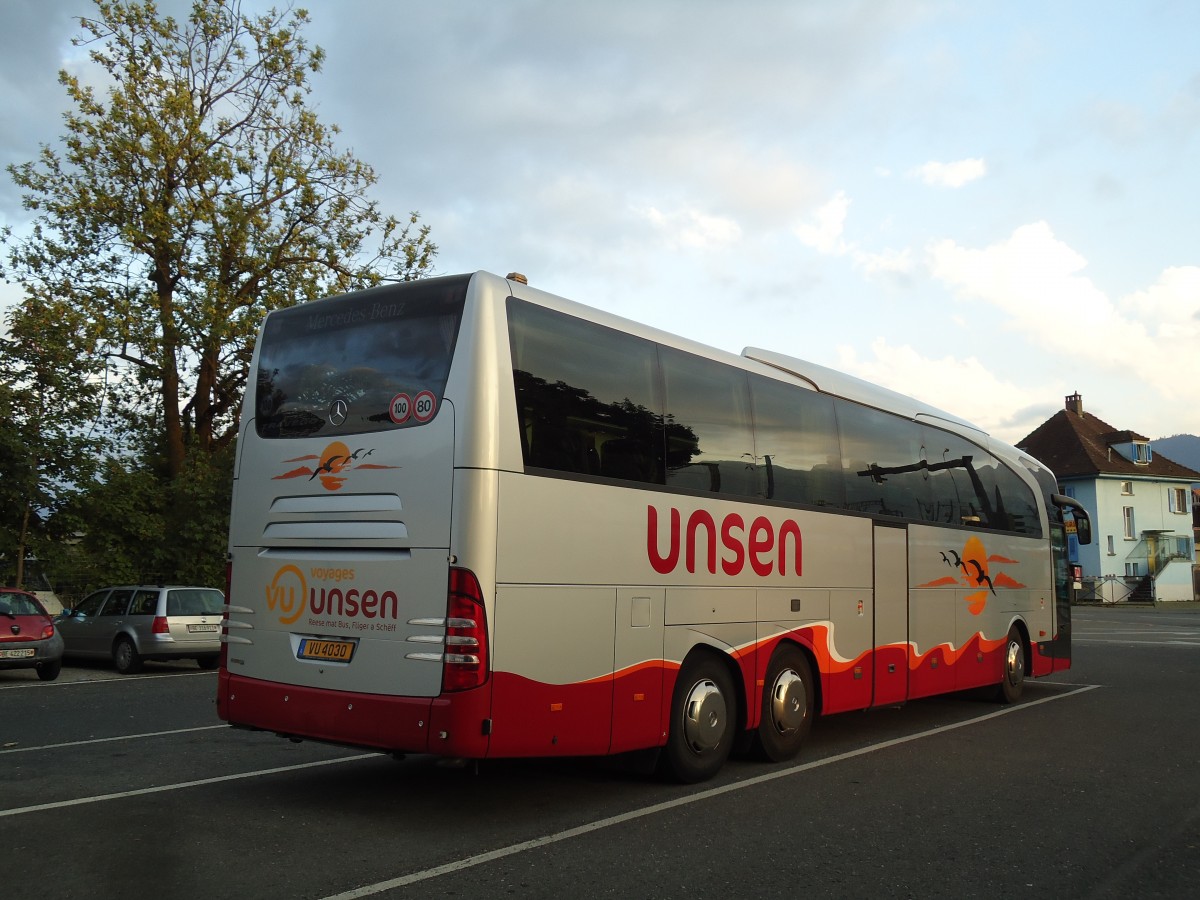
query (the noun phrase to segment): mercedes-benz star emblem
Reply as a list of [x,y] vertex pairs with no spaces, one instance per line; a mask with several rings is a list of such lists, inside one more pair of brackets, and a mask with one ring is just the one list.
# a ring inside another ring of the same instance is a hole
[[348,414],[348,405],[346,401],[342,399],[337,399],[330,405],[328,416],[328,421],[335,426],[339,426],[345,422]]

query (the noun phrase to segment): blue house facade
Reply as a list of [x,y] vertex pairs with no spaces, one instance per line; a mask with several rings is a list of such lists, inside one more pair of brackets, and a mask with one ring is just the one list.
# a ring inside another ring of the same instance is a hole
[[1053,470],[1063,493],[1080,501],[1091,515],[1094,538],[1090,545],[1072,546],[1072,561],[1081,567],[1087,590],[1102,600],[1190,601],[1196,598],[1192,573],[1196,561],[1192,511],[1192,483],[1200,481],[1200,473],[1155,453],[1149,439],[1131,430],[1118,430],[1084,410],[1081,396],[1077,393],[1065,398],[1065,407],[1016,445]]

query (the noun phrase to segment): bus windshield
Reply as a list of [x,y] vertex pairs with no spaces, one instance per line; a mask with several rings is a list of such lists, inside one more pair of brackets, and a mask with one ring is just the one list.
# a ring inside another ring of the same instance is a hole
[[450,277],[402,285],[389,285],[355,294],[308,303],[270,315],[263,331],[256,386],[255,425],[260,438],[295,438],[363,433],[422,425],[428,418],[418,414],[418,398],[429,397],[433,408],[440,403],[452,359],[469,277]]

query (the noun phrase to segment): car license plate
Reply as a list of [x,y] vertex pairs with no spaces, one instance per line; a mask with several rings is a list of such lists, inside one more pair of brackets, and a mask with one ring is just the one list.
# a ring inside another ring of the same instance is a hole
[[20,649],[4,649],[0,650],[0,658],[11,659],[30,658],[34,657],[36,652],[34,648],[22,648]]
[[221,629],[219,624],[189,624],[187,627],[189,633],[210,633],[217,632]]
[[301,640],[298,649],[298,658],[303,659],[342,662],[347,663],[351,661],[356,646],[354,642],[347,641],[305,638]]

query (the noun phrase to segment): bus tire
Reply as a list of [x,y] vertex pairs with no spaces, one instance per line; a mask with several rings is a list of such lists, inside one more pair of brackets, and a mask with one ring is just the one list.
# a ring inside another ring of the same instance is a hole
[[811,669],[805,654],[793,644],[781,644],[772,655],[764,682],[761,720],[756,733],[755,750],[758,757],[767,761],[780,762],[792,759],[799,753],[808,735],[815,709],[815,697]]
[[701,652],[689,656],[681,667],[674,688],[667,742],[660,758],[660,773],[668,779],[683,783],[697,783],[713,777],[729,757],[735,739],[738,707],[734,682],[727,668],[712,654]]
[[997,702],[1008,704],[1016,702],[1022,696],[1026,671],[1026,657],[1024,640],[1019,629],[1015,625],[1010,628],[1004,647],[1002,679],[996,689],[994,697]]

